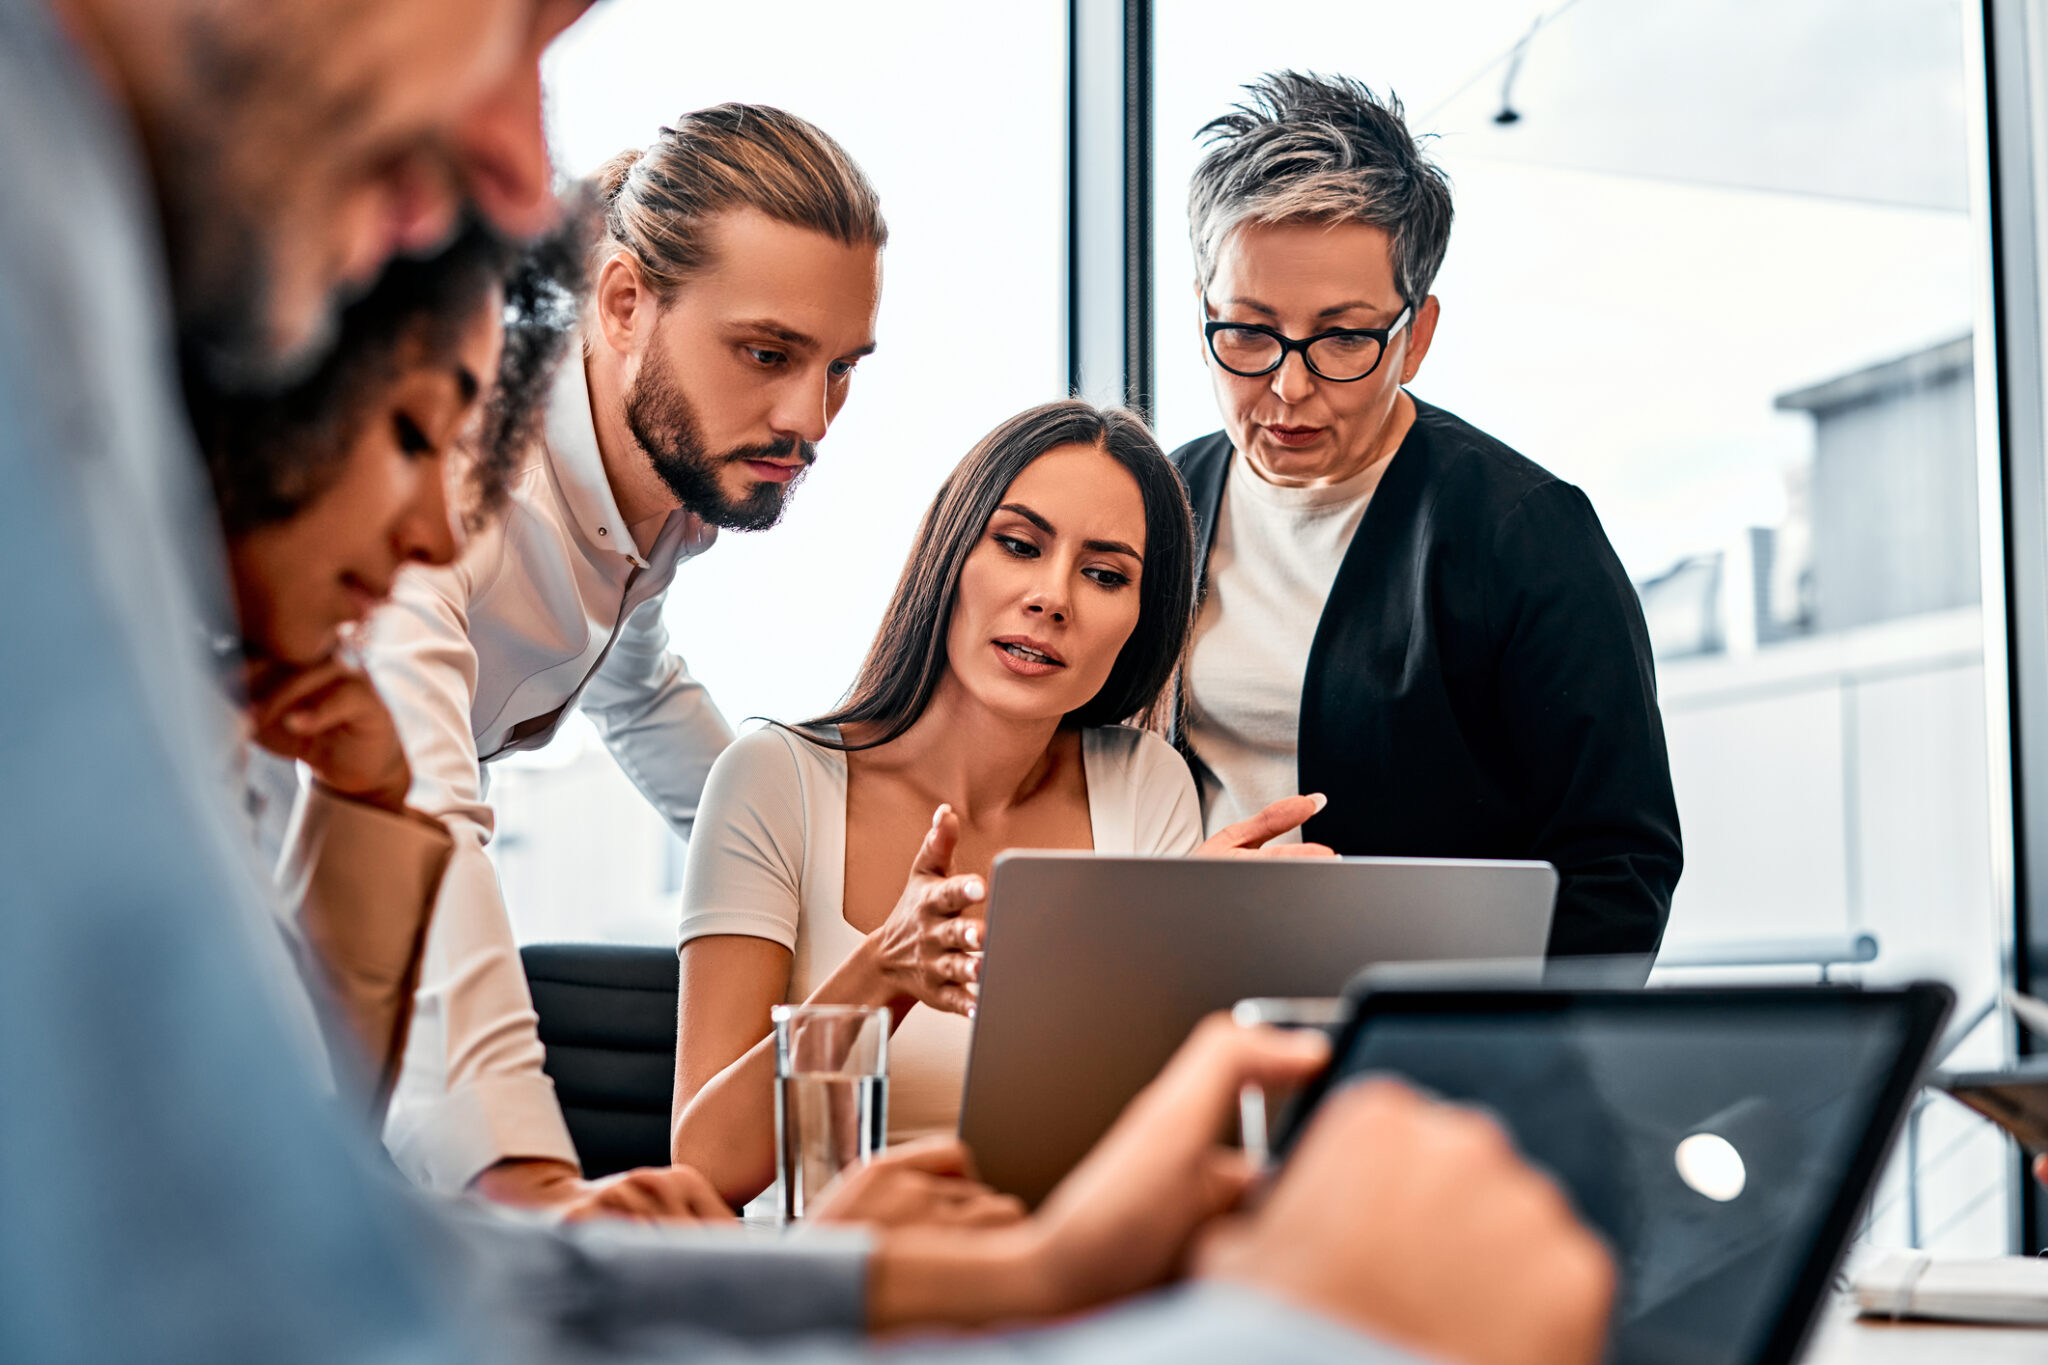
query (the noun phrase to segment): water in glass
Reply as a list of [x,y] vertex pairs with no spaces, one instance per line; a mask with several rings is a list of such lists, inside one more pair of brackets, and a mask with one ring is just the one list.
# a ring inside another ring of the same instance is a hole
[[807,1204],[821,1196],[844,1169],[863,1163],[884,1147],[887,1124],[887,1077],[867,1074],[806,1072],[777,1078],[776,1113],[783,1218],[787,1220],[804,1218]]

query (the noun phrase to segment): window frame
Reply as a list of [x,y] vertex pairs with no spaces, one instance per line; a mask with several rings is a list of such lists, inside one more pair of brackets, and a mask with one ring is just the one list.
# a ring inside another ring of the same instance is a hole
[[[2044,349],[2042,299],[2043,158],[2048,149],[2048,61],[2040,46],[2048,34],[2048,0],[1982,0],[1972,64],[1983,118],[1971,176],[1987,232],[1978,311],[1992,322],[1977,332],[1978,373],[1992,376],[1978,388],[1981,484],[1986,493],[1985,525],[2002,528],[2001,544],[1985,536],[1986,624],[1994,620],[1993,603],[2003,606],[2002,639],[1986,630],[1987,684],[2002,672],[1987,714],[2002,720],[2007,755],[2005,800],[1993,804],[2009,817],[2009,867],[2002,870],[2011,908],[2005,980],[2014,989],[2032,992],[2048,979],[2048,420],[2044,420],[2044,396],[2048,396],[2048,349]],[[2048,1246],[2048,1200],[2026,1171],[2021,1153],[2014,1249]],[[2014,1050],[2024,1056],[2042,1049],[2008,1014],[2003,1023]],[[1994,644],[2005,653],[2003,671],[1991,667]]]
[[[1980,525],[2002,533],[1983,535],[1986,706],[1995,890],[2007,907],[2002,978],[2014,990],[2048,989],[2048,409],[2048,340],[2044,340],[2043,277],[2048,257],[2048,0],[1982,0],[1965,8],[1967,87],[1978,118],[1971,120],[1973,221],[1979,225],[1975,343]],[[1096,401],[1123,402],[1150,418],[1153,392],[1153,7],[1150,0],[1068,0],[1067,377],[1071,391]],[[2013,1249],[2048,1247],[2048,1195],[2029,1177],[2018,1154]],[[2007,1048],[2021,1055],[2048,1053],[2048,1042],[2030,1039],[2001,1005],[2000,1022]]]

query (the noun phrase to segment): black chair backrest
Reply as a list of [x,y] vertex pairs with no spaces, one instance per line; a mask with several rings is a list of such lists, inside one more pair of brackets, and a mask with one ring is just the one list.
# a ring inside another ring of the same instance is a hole
[[586,1178],[595,1178],[631,1168],[670,1164],[669,1122],[673,1089],[679,958],[674,948],[594,944],[537,944],[520,950],[546,1052],[545,1071],[552,1078]]

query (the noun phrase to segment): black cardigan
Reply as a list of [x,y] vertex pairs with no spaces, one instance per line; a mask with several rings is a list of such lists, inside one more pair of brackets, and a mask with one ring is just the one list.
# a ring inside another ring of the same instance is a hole
[[[1298,789],[1330,798],[1303,834],[1344,854],[1543,859],[1556,865],[1562,880],[1549,944],[1552,955],[1651,954],[1659,945],[1683,858],[1647,633],[1638,598],[1584,494],[1464,421],[1418,400],[1415,423],[1385,470],[1331,589],[1308,657],[1299,714]],[[1172,456],[1189,486],[1204,573],[1233,447],[1219,432],[1185,445]]]

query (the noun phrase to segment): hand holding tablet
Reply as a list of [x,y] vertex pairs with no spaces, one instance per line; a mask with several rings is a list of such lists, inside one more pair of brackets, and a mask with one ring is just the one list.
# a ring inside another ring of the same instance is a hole
[[1425,1358],[1507,1365],[1590,1365],[1601,1358],[1617,1277],[1607,1248],[1581,1223],[1555,1183],[1522,1160],[1498,1123],[1476,1110],[1430,1101],[1401,1083],[1382,1078],[1356,1084],[1323,1105],[1258,1215],[1221,1224],[1197,1253],[1198,1274],[1246,1283],[1359,1326]]
[[[1482,1107],[1503,1125],[1522,1157],[1547,1173],[1612,1251],[1619,1274],[1608,1359],[1615,1365],[1786,1365],[1798,1355],[1954,1000],[1946,986],[1924,983],[1899,989],[1853,990],[1831,987],[1616,990],[1375,990],[1363,995],[1333,1044],[1331,1065],[1304,1093],[1277,1137],[1284,1189],[1300,1164],[1329,1161],[1322,1121],[1393,1077],[1454,1102]],[[1323,1164],[1315,1181],[1335,1216],[1358,1217],[1335,1191],[1346,1175]],[[1483,1172],[1493,1159],[1476,1127],[1460,1138],[1468,1160]],[[1428,1197],[1457,1210],[1457,1194],[1424,1186]]]
[[[2028,1056],[2009,1069],[1968,1073],[1936,1072],[1929,1084],[1999,1125],[2014,1137],[2026,1152],[2035,1154],[2034,1171],[2036,1178],[2048,1183],[2048,1057]],[[2048,1042],[2048,1004],[2024,994],[2008,991],[2005,998],[2016,1019],[2037,1036]]]

